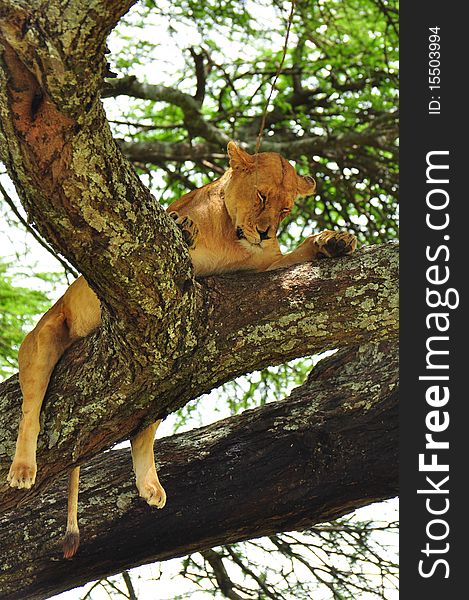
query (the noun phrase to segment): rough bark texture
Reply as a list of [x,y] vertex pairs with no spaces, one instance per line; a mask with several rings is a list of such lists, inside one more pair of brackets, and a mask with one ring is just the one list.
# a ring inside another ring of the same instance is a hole
[[[257,274],[237,274],[203,280],[196,286],[201,299],[192,328],[196,333],[196,340],[187,347],[180,346],[180,358],[176,360],[169,354],[165,370],[153,362],[152,349],[147,350],[143,340],[140,348],[122,343],[117,344],[101,330],[78,343],[68,351],[55,370],[42,413],[42,431],[39,440],[37,484],[29,491],[10,490],[1,482],[0,511],[28,502],[56,477],[78,462],[83,462],[116,442],[126,439],[150,422],[175,410],[191,400],[238,375],[304,355],[375,339],[385,339],[397,336],[398,319],[397,270],[397,245],[391,244],[363,249],[352,256],[339,260],[326,260],[273,273]],[[0,385],[0,481],[4,481],[13,452],[21,403],[19,386],[16,376]],[[175,331],[185,316],[180,315],[172,322]],[[145,325],[156,330],[162,326],[159,320]]]
[[[104,49],[106,34],[132,2],[113,2],[71,3],[57,0],[53,2],[0,2],[0,107],[0,156],[16,186],[29,218],[49,242],[82,272],[103,301],[105,308],[126,322],[146,317],[169,319],[174,311],[184,310],[189,316],[193,308],[190,261],[178,230],[139,179],[113,140],[99,97],[105,68]],[[159,347],[173,347],[183,330],[177,336],[159,340]]]
[[94,459],[83,471],[80,504],[82,543],[79,553],[71,562],[61,559],[60,539],[63,533],[65,512],[65,483],[57,485],[38,502],[7,514],[0,520],[1,576],[2,599],[42,598],[132,566],[183,555],[217,545],[293,529],[300,530],[346,513],[353,508],[397,494],[398,473],[397,428],[398,360],[396,343],[382,342],[343,350],[321,362],[307,381],[287,398],[200,429],[160,440],[156,443],[156,454],[162,480],[168,492],[168,503],[163,511],[152,510],[138,497],[132,481],[130,456],[127,450],[112,451]]

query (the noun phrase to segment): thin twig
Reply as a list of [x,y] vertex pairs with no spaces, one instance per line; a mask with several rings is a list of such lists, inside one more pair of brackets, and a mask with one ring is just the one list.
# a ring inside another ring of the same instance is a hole
[[21,224],[34,238],[38,243],[42,246],[57,260],[61,263],[64,268],[65,272],[70,274],[76,278],[79,274],[70,265],[55,252],[49,244],[42,239],[39,235],[23,217],[18,210],[14,202],[8,194],[2,184],[0,182],[0,191],[5,201]]
[[128,571],[127,572],[126,570],[122,572],[122,576],[127,588],[129,595],[129,600],[138,600],[131,578]]
[[264,131],[267,112],[277,81],[282,70],[286,55],[292,22],[294,13],[296,0],[292,0],[290,13],[288,19],[287,28],[281,60],[276,72],[262,116],[260,128],[256,141],[255,155],[259,153],[263,131]]
[[222,556],[220,555],[212,549],[206,549],[199,554],[210,564],[221,592],[226,598],[233,600],[243,600],[243,598],[235,591],[236,585],[230,578],[224,565],[223,562]]

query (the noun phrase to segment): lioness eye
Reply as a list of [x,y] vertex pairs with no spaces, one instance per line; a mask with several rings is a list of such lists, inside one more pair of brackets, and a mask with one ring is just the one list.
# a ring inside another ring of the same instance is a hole
[[285,208],[281,210],[281,215],[284,216],[288,215],[290,213],[290,209],[289,208]]
[[258,191],[257,190],[257,195],[261,202],[262,209],[263,208],[265,208],[266,202],[266,196],[265,196]]

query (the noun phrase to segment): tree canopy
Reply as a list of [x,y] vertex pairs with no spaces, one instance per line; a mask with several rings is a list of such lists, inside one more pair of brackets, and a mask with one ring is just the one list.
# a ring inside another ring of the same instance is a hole
[[[226,168],[225,145],[231,139],[239,140],[252,152],[281,57],[290,5],[274,2],[228,2],[141,3],[121,22],[113,40],[120,54],[109,56],[111,71],[119,76],[107,82],[103,97],[127,96],[129,102],[112,105],[111,122],[127,156],[148,176],[158,197],[166,201],[216,177]],[[261,150],[278,152],[297,162],[298,170],[317,177],[318,195],[299,204],[285,227],[284,240],[287,245],[300,236],[322,228],[345,227],[359,235],[360,239],[372,243],[397,238],[397,227],[398,47],[397,3],[368,0],[333,0],[325,2],[298,1],[295,6],[286,57],[267,111]],[[164,43],[147,35],[153,24],[166,32]],[[156,60],[163,73],[148,66]],[[288,235],[290,223],[295,223],[294,235]],[[166,58],[170,48],[175,61]],[[160,177],[153,178],[156,166]]]

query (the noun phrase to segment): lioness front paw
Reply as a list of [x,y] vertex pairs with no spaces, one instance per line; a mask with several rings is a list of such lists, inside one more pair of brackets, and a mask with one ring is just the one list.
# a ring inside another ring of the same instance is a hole
[[355,236],[347,232],[339,232],[326,230],[313,237],[317,249],[315,258],[332,258],[351,254],[357,248],[357,240]]
[[175,222],[178,227],[181,231],[183,238],[189,249],[194,249],[196,244],[196,240],[198,235],[198,229],[194,222],[190,218],[186,216],[181,217],[177,212],[173,211],[168,214]]
[[164,507],[166,503],[166,493],[164,489],[161,485],[155,473],[150,473],[141,481],[137,481],[137,487],[140,496],[147,501],[150,506],[154,506],[160,509]]
[[29,489],[34,485],[36,477],[37,469],[36,463],[28,463],[24,461],[18,461],[14,460],[11,466],[7,479],[11,487],[22,489]]

